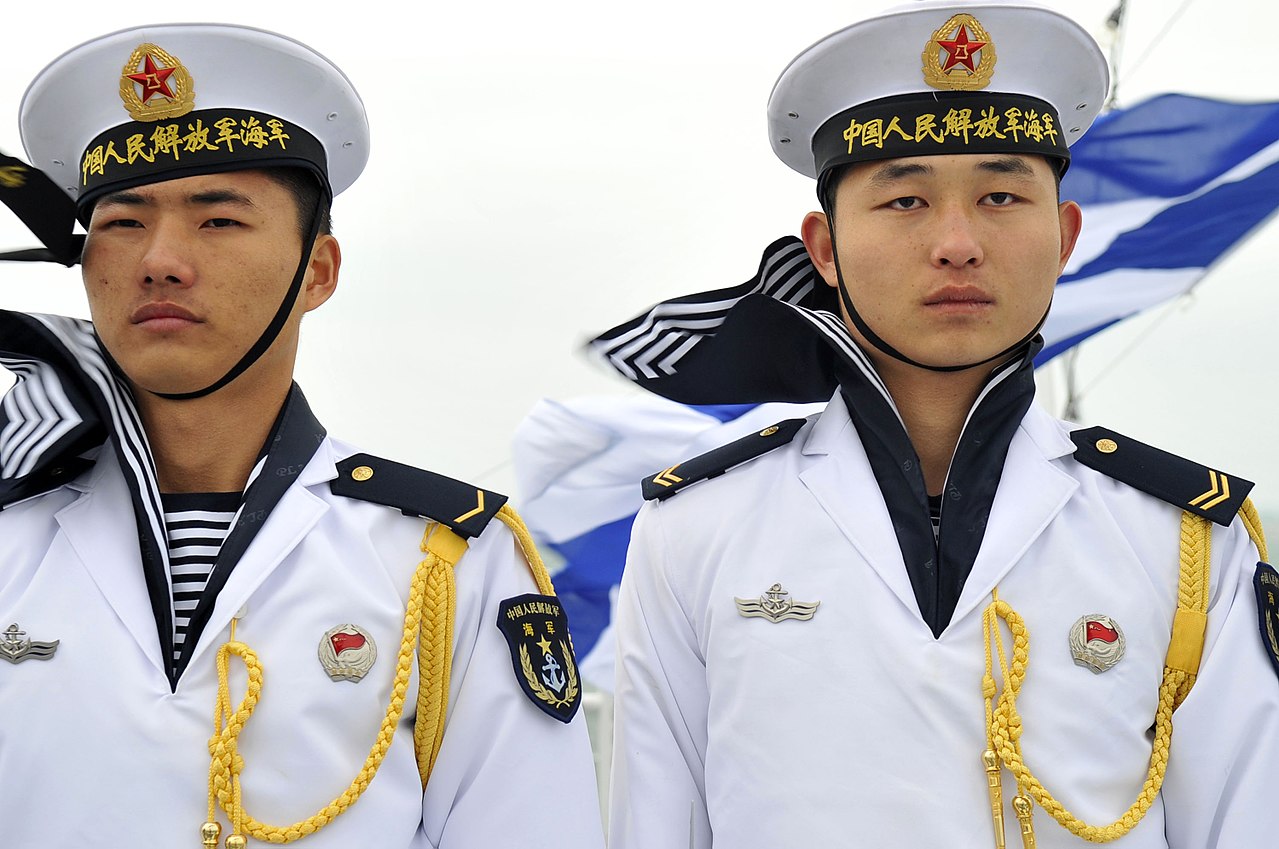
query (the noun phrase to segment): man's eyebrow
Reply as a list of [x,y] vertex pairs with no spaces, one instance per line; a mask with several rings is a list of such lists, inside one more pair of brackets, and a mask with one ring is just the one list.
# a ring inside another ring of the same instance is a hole
[[917,162],[890,162],[876,168],[868,178],[868,185],[873,188],[885,188],[899,180],[911,176],[927,176],[933,173],[932,167],[926,164]]
[[1035,178],[1034,169],[1022,158],[1014,156],[1007,156],[993,159],[983,160],[976,166],[981,170],[994,173],[1029,178]]
[[252,208],[257,208],[256,204],[251,197],[233,189],[213,189],[190,195],[186,200],[188,205],[202,205],[228,204]]
[[127,190],[123,190],[108,194],[101,198],[96,204],[97,207],[114,205],[129,206],[140,206],[148,204],[150,202],[148,198],[139,193]]

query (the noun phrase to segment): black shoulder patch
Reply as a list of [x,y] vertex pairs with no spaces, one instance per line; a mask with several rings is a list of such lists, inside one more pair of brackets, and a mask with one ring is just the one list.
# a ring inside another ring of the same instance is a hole
[[1258,563],[1254,578],[1254,587],[1256,595],[1262,643],[1278,675],[1279,673],[1279,572],[1266,563]]
[[566,615],[557,597],[537,594],[525,594],[504,600],[500,603],[497,624],[508,644],[517,681],[532,703],[550,716],[564,723],[570,722],[581,704],[581,688]]
[[806,419],[789,419],[712,450],[695,458],[673,466],[643,480],[643,497],[647,500],[663,500],[692,484],[719,476],[738,465],[789,443],[805,423]]
[[338,477],[330,483],[333,494],[380,504],[398,509],[407,515],[413,515],[437,521],[465,538],[477,537],[507,500],[506,496],[424,470],[365,454],[356,454],[337,463]]
[[1155,497],[1224,526],[1228,527],[1255,483],[1199,464],[1134,440],[1101,427],[1092,427],[1070,433],[1076,447],[1075,458],[1085,465]]
[[20,501],[50,492],[71,481],[93,466],[93,461],[78,457],[70,457],[48,469],[39,469],[28,476],[12,479],[0,480],[0,509]]

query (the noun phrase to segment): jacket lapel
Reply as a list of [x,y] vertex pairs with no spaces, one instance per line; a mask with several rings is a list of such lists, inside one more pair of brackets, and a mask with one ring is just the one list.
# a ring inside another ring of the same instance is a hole
[[1010,444],[1001,480],[991,508],[989,520],[981,546],[951,619],[951,626],[989,600],[990,593],[1013,567],[1065,505],[1078,487],[1077,481],[1055,466],[1052,461],[1073,453],[1074,445],[1051,417],[1036,405],[1032,405]]
[[167,678],[167,664],[163,658],[155,616],[146,584],[136,533],[120,532],[135,527],[131,495],[113,454],[104,451],[90,474],[81,497],[59,512],[56,518],[65,537],[111,607],[147,657],[163,677]]
[[800,474],[800,479],[826,513],[870,567],[923,626],[919,609],[885,503],[842,397],[838,393],[819,418],[802,452],[813,460]]
[[293,484],[283,494],[260,531],[256,535],[219,592],[208,623],[202,630],[188,665],[196,664],[206,650],[225,642],[228,625],[244,608],[251,615],[250,597],[290,556],[329,508],[327,502],[311,491],[311,487],[325,484],[337,476],[336,462],[331,441],[325,440]]

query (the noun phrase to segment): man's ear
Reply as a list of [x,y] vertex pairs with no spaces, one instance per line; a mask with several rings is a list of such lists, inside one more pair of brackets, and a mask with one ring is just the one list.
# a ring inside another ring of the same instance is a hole
[[813,264],[828,286],[835,287],[839,284],[833,252],[833,245],[827,217],[823,212],[812,211],[808,213],[803,220],[801,227],[801,238]]
[[322,234],[318,236],[312,250],[304,285],[303,298],[306,311],[313,310],[328,300],[336,289],[341,262],[340,246],[333,235]]
[[1075,247],[1082,228],[1082,211],[1079,205],[1073,201],[1066,201],[1059,204],[1059,224],[1061,236],[1061,246],[1058,275],[1062,273]]

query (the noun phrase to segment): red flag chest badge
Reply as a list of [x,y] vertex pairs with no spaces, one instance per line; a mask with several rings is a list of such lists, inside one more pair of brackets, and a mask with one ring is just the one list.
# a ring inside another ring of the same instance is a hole
[[376,646],[370,634],[362,628],[348,623],[336,627],[326,632],[321,641],[318,650],[319,659],[326,672],[332,680],[360,681],[372,667],[377,655]]
[[1075,663],[1098,674],[1108,670],[1121,660],[1125,651],[1125,639],[1121,628],[1112,618],[1103,614],[1089,614],[1078,619],[1071,628],[1069,636],[1070,649]]

